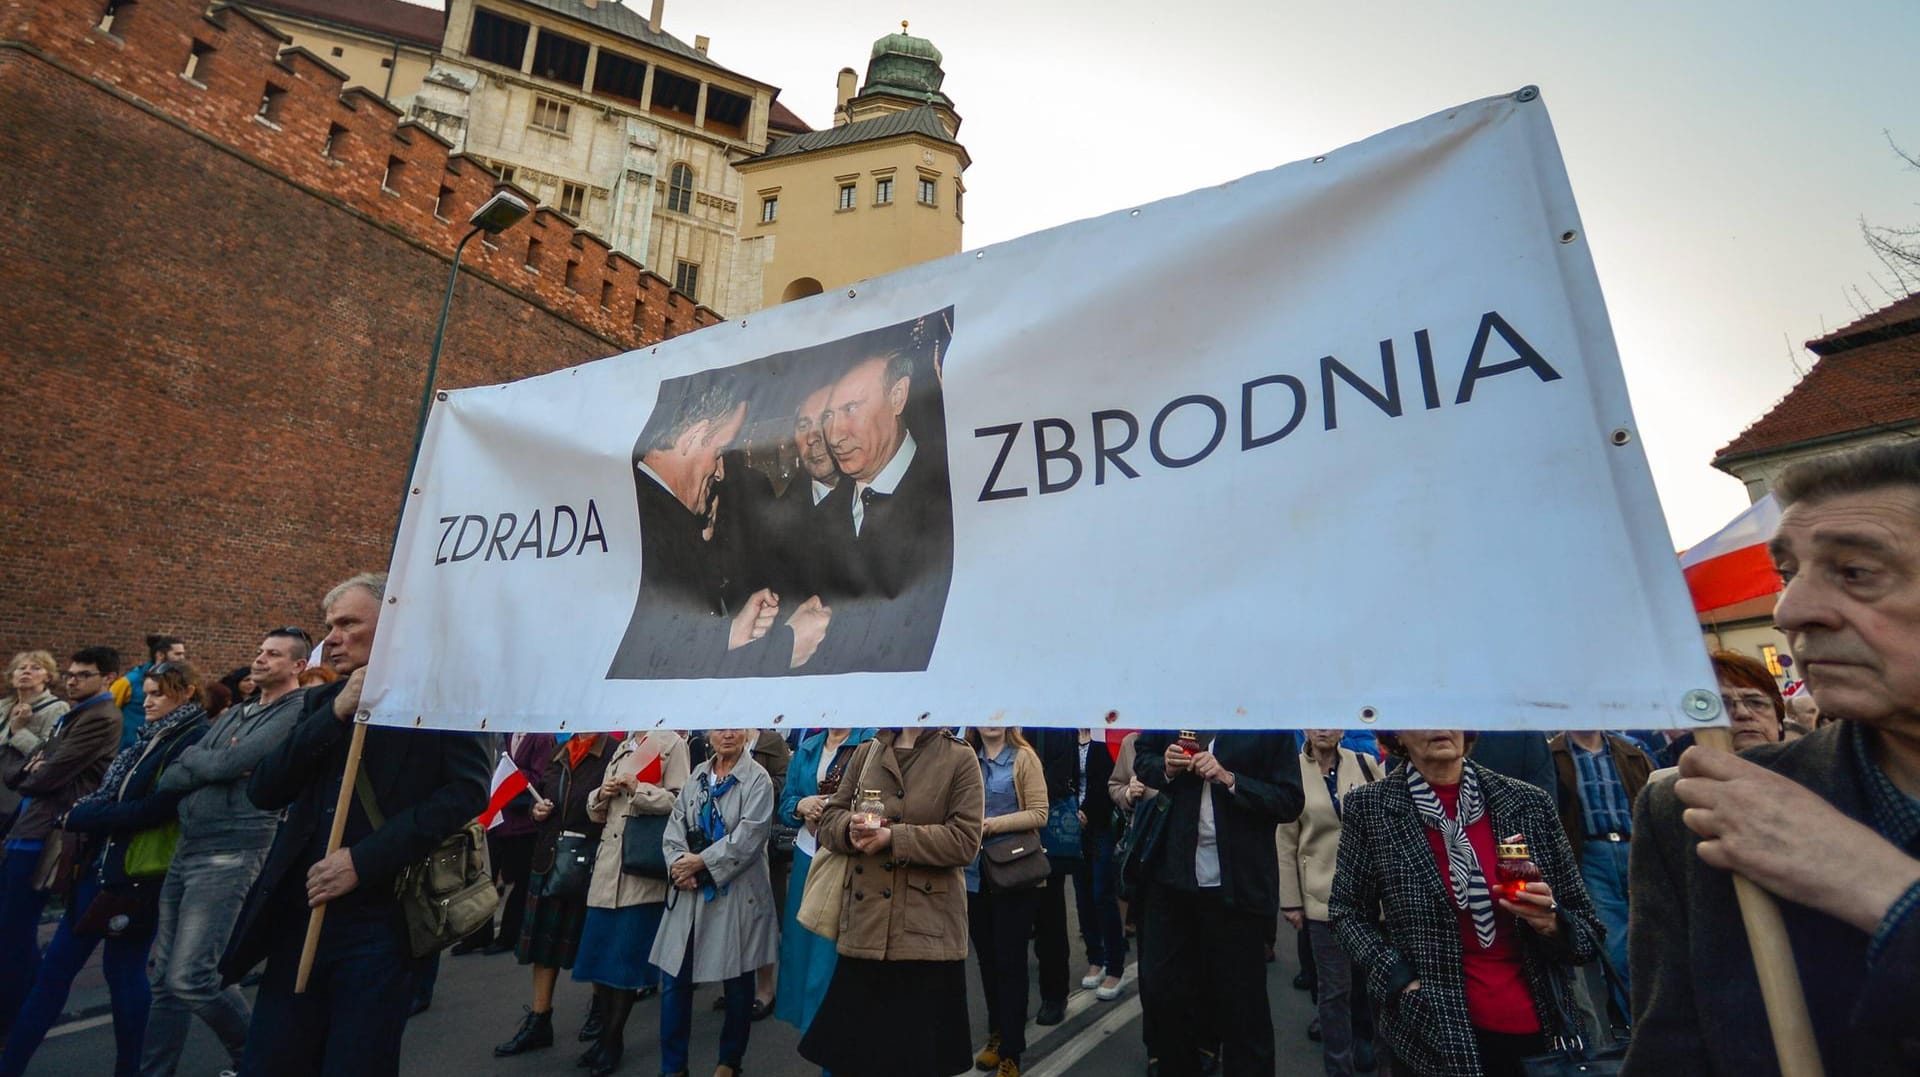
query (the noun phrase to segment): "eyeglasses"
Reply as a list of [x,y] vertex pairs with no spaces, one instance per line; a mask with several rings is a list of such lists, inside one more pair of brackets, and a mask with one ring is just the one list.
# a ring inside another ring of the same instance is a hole
[[96,671],[84,671],[68,670],[63,675],[65,680],[74,681],[80,681],[102,677],[105,675]]
[[1773,712],[1773,703],[1769,697],[1756,693],[1736,696],[1722,695],[1722,702],[1729,712],[1743,710],[1753,713],[1767,714]]

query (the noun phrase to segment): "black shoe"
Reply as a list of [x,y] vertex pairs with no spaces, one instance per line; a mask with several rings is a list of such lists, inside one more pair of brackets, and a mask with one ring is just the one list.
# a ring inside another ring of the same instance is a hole
[[496,1046],[493,1051],[495,1057],[510,1057],[534,1049],[553,1046],[552,1012],[537,1013],[529,1010],[516,1034],[507,1041]]
[[616,1071],[620,1065],[623,1053],[622,1049],[613,1051],[601,1051],[594,1066],[590,1070],[590,1077],[608,1077]]
[[1035,1024],[1042,1026],[1048,1026],[1057,1025],[1064,1021],[1065,1013],[1065,1002],[1051,1002],[1043,1000],[1035,1019]]
[[751,1011],[751,1020],[755,1022],[762,1021],[773,1014],[775,999],[765,1002],[755,999],[752,1004]]
[[597,1043],[601,1037],[604,1024],[604,1009],[597,994],[590,1004],[587,1015],[577,1034],[578,1042]]
[[514,952],[515,944],[512,940],[498,939],[478,951],[484,956],[494,956],[500,954]]
[[1295,974],[1292,980],[1292,985],[1294,989],[1304,991],[1311,990],[1311,982],[1304,971]]
[[1323,1042],[1323,1035],[1319,1017],[1312,1018],[1307,1027],[1306,1032],[1307,1038],[1313,1042]]
[[483,937],[477,932],[461,940],[452,946],[449,951],[451,956],[462,956],[481,951],[485,948],[490,946],[494,941],[490,935]]
[[659,986],[650,986],[635,990],[632,994],[635,1002],[643,1001],[654,997],[658,995],[660,991]]
[[726,1000],[724,992],[714,999],[710,1009],[717,1012],[726,1010]]
[[603,1052],[600,1044],[596,1042],[585,1051],[576,1059],[575,1066],[579,1068],[592,1070],[598,1067],[601,1063]]
[[410,1005],[407,1016],[410,1018],[425,1012],[430,1009],[432,1001],[431,997],[423,997],[421,998],[415,998]]
[[1371,1073],[1377,1070],[1377,1060],[1374,1045],[1369,1039],[1357,1038],[1353,1045],[1353,1067],[1356,1073]]

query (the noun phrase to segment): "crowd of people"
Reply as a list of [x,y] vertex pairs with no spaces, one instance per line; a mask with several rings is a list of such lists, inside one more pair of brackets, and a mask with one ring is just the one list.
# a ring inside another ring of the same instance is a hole
[[[441,953],[513,953],[532,970],[527,1016],[494,1051],[502,1057],[553,1048],[560,974],[593,986],[578,1066],[598,1077],[623,1070],[632,1009],[657,997],[660,1074],[680,1077],[711,1056],[716,1077],[743,1073],[754,1023],[772,1016],[801,1030],[800,1055],[836,1077],[1018,1076],[1029,1061],[1028,1026],[1060,1023],[1074,979],[1065,895],[1072,887],[1085,964],[1077,984],[1105,1003],[1121,997],[1136,948],[1145,1071],[1167,1077],[1272,1075],[1277,1065],[1266,965],[1292,930],[1328,1077],[1360,1073],[1519,1077],[1533,1060],[1576,1046],[1636,1074],[1771,1072],[1778,1067],[1730,878],[1738,872],[1779,896],[1827,1072],[1876,1077],[1920,1070],[1920,449],[1904,444],[1799,464],[1776,484],[1784,512],[1772,549],[1786,585],[1775,616],[1806,676],[1790,702],[1765,664],[1737,653],[1712,654],[1735,752],[1694,745],[1686,732],[1394,733],[975,728],[490,734],[368,728],[353,790],[342,799],[346,757],[385,591],[382,574],[352,576],[324,596],[324,660],[301,627],[264,630],[251,665],[209,682],[175,637],[150,636],[147,660],[126,671],[110,646],[15,655],[0,747],[0,1077],[24,1073],[96,949],[111,996],[117,1074],[172,1075],[196,1016],[246,1075],[397,1073],[406,1019],[430,1006]],[[421,943],[408,888],[443,844],[483,817],[501,757],[527,780],[486,835],[500,911],[466,937]],[[718,984],[719,1042],[691,1043],[695,985]],[[303,953],[311,909],[326,909],[316,949]],[[38,930],[50,898],[62,909],[49,943]],[[972,1040],[971,998],[986,1016],[986,1041]]]

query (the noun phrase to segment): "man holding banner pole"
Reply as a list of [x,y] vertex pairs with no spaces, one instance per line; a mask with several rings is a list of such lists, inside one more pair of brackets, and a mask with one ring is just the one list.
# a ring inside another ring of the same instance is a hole
[[1920,792],[1920,442],[1909,441],[1809,461],[1788,470],[1775,484],[1784,512],[1770,548],[1786,586],[1774,615],[1828,714],[1843,719],[1806,738],[1741,754],[1697,746],[1680,759],[1680,780],[1652,785],[1637,804],[1631,882],[1635,899],[1630,927],[1636,1033],[1625,1064],[1629,1074],[1774,1072],[1784,1065],[1770,1040],[1750,1034],[1762,990],[1734,898],[1735,873],[1775,894],[1807,998],[1819,1056],[1829,1074],[1866,1077],[1920,1072]]
[[[492,756],[488,735],[372,728],[365,735],[361,792],[350,798],[340,847],[328,853],[329,837],[386,585],[385,573],[368,573],[338,584],[326,597],[327,661],[343,679],[311,692],[284,742],[260,762],[249,781],[248,796],[261,810],[286,811],[262,871],[249,894],[220,967],[229,984],[266,960],[241,1072],[253,1077],[394,1075],[419,963],[411,954],[394,883],[396,876],[473,820],[486,807]],[[312,980],[303,994],[295,991],[310,911],[325,905],[328,911],[315,954]],[[369,801],[384,819],[376,826],[367,810]]]

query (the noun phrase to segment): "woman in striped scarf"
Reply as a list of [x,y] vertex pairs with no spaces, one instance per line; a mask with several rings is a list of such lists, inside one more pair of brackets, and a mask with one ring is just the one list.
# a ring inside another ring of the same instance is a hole
[[[1480,767],[1466,758],[1470,735],[1457,730],[1422,730],[1382,738],[1409,761],[1385,779],[1349,793],[1343,805],[1343,827],[1328,914],[1335,933],[1379,1013],[1379,1030],[1394,1052],[1394,1073],[1458,1077],[1519,1077],[1521,1058],[1545,1052],[1553,1039],[1571,1033],[1570,966],[1593,960],[1605,934],[1594,913],[1553,801],[1544,791]],[[1501,885],[1496,869],[1498,844],[1524,841],[1543,878],[1512,891]]]

